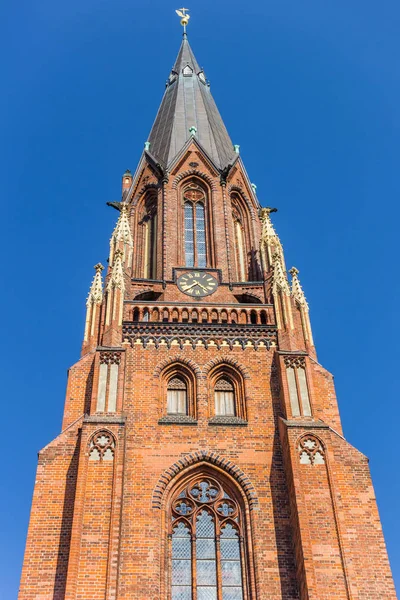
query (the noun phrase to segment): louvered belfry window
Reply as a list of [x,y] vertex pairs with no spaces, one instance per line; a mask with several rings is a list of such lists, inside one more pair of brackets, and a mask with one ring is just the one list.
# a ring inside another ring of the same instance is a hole
[[173,500],[171,507],[172,546],[171,551],[171,600],[245,600],[246,562],[244,558],[245,551],[242,533],[242,517],[239,505],[228,490],[214,478],[206,476],[194,478]]
[[168,382],[167,393],[167,414],[178,414],[187,415],[187,387],[186,383],[182,379],[178,377],[174,377]]
[[203,191],[199,188],[191,188],[184,193],[184,232],[185,254],[185,265],[189,267],[194,267],[205,268],[207,265],[207,252],[205,202],[205,196]]
[[218,416],[235,416],[235,399],[234,388],[230,380],[226,378],[220,378],[217,382],[214,389],[215,401],[215,414]]

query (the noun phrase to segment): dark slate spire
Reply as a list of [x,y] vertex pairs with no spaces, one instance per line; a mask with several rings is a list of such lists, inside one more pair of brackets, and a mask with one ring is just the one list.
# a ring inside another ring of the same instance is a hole
[[217,167],[222,170],[232,163],[237,157],[229,136],[210,91],[210,88],[204,73],[198,64],[185,34],[175,63],[167,82],[167,87],[149,137],[150,147],[150,152],[163,166],[168,166],[174,158],[181,150],[190,137],[190,128],[196,128],[196,139]]

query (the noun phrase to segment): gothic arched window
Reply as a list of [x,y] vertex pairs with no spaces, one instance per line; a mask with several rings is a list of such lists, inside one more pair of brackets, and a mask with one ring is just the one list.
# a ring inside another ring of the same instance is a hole
[[210,371],[208,389],[210,401],[209,410],[210,424],[227,423],[245,423],[247,418],[246,401],[246,388],[243,374],[236,368],[229,364],[221,363],[215,367]]
[[217,380],[214,390],[215,404],[215,416],[235,416],[235,398],[234,387],[231,382],[228,378],[223,377]]
[[148,279],[156,279],[157,245],[157,212],[156,197],[149,197],[145,203],[144,214],[142,219],[143,233],[143,260],[142,277]]
[[160,374],[160,416],[161,422],[187,422],[194,423],[197,413],[196,398],[197,388],[196,375],[190,367],[180,362],[173,362],[167,366]]
[[167,390],[167,414],[180,414],[187,415],[187,387],[186,383],[182,378],[178,377],[174,377],[169,380]]
[[196,188],[191,188],[185,191],[184,196],[184,233],[185,255],[185,265],[189,267],[194,266],[202,268],[207,266],[206,220],[205,205],[205,194],[197,185]]
[[246,281],[247,279],[246,275],[245,250],[242,225],[238,217],[234,220],[235,234],[236,259],[237,267],[237,277],[239,281]]
[[207,475],[194,478],[183,488],[179,488],[171,502],[170,530],[172,539],[171,556],[171,600],[244,600],[248,600],[245,550],[243,530],[244,526],[242,510],[230,489],[212,477]]
[[239,193],[234,193],[231,197],[233,229],[234,252],[236,267],[236,276],[238,281],[251,281],[256,280],[258,274],[258,270],[255,258],[255,252],[253,247],[250,223],[251,223],[249,209],[246,203]]

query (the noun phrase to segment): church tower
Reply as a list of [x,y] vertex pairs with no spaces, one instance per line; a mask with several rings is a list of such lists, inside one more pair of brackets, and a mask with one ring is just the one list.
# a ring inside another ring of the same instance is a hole
[[[206,74],[199,66],[185,33],[158,112],[136,171],[123,173],[121,202],[113,203],[118,218],[110,242],[108,267],[97,264],[88,297],[81,357],[69,372],[62,432],[40,452],[19,600],[392,600],[396,597],[366,457],[344,439],[331,374],[318,362],[307,303],[296,268],[287,269],[282,244],[271,218],[275,209],[262,206],[213,99]],[[189,17],[183,9],[182,22],[186,24]]]

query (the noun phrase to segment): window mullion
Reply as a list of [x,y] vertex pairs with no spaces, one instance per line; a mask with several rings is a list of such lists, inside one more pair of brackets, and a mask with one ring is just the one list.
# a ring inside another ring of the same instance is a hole
[[191,540],[191,546],[192,568],[192,600],[197,600],[197,572],[196,549],[196,535],[192,533]]
[[243,599],[248,600],[249,594],[249,584],[247,580],[247,576],[245,558],[244,539],[242,535],[239,535],[239,539],[240,561],[241,565],[242,583]]
[[[216,566],[217,588],[217,600],[223,600],[222,591],[222,577],[221,560],[220,537],[220,535],[216,533],[215,535],[216,555]],[[215,524],[217,527],[217,519],[215,519]]]
[[[168,567],[167,572],[167,590],[168,594],[167,596],[168,600],[171,600],[172,596],[172,569]],[[167,565],[172,565],[172,533],[168,534],[167,555]]]

